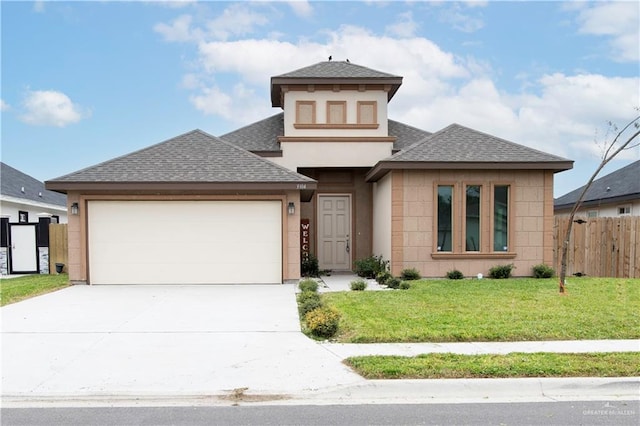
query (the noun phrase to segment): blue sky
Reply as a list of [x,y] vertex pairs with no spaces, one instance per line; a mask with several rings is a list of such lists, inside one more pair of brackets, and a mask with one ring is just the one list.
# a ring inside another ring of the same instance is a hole
[[[455,122],[576,161],[574,170],[556,175],[556,197],[584,184],[598,163],[607,120],[622,125],[632,119],[640,102],[640,5],[636,2],[378,2],[191,2],[1,2],[2,23],[1,110],[2,161],[41,180],[50,179],[162,141],[197,127],[217,136],[281,111],[269,106],[269,77],[325,60],[329,56],[403,76],[403,84],[389,106],[390,118],[433,132]],[[605,170],[605,174],[640,158],[640,147],[625,153]]]

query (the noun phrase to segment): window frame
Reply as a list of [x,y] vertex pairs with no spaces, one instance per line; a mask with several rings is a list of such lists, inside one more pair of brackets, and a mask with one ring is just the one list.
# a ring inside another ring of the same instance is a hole
[[[515,218],[515,196],[516,186],[514,181],[479,181],[475,180],[455,182],[445,180],[434,182],[434,193],[436,197],[434,202],[432,227],[433,245],[431,257],[435,259],[514,259],[517,254],[513,249]],[[437,195],[439,186],[453,186],[452,215],[452,251],[438,251],[438,208]],[[478,251],[466,251],[466,190],[467,186],[480,186],[480,215],[479,219],[480,241]],[[494,235],[495,231],[494,218],[494,193],[497,186],[508,186],[507,213],[507,251],[494,251]]]
[[[316,101],[308,100],[296,100],[296,116],[295,120],[296,120],[295,124],[312,125],[316,124],[317,115],[316,112]],[[312,117],[311,123],[301,123],[300,121],[301,113],[300,115],[301,106],[311,105],[312,109]]]
[[[347,101],[328,100],[326,103],[326,124],[331,126],[332,125],[343,125],[347,124]],[[342,106],[342,122],[330,122],[331,116],[331,106]]]
[[[377,101],[357,101],[357,124],[364,125],[377,125],[378,123],[377,105]],[[373,107],[373,122],[369,123],[362,123],[362,112],[361,107],[365,106],[369,106],[369,105]]]

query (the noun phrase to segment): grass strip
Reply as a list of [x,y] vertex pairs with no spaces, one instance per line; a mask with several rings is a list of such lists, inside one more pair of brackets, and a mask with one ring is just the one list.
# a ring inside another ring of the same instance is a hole
[[582,278],[568,278],[567,295],[559,296],[557,279],[518,278],[501,280],[482,279],[448,280],[444,279],[413,281],[409,290],[402,290],[327,293],[323,295],[323,302],[334,307],[342,314],[337,341],[353,343],[402,342],[508,341],[573,340],[596,339],[640,339],[640,279]]
[[511,353],[504,355],[491,354],[479,355],[466,355],[447,353],[425,354],[414,357],[392,356],[366,356],[347,358],[345,363],[366,379],[435,379],[458,378],[514,378],[537,377],[629,377],[640,376],[640,352],[576,353],[540,353]]
[[13,278],[0,280],[0,306],[4,306],[13,303],[39,295],[57,290],[69,286],[68,274],[51,275],[47,274],[34,275],[36,274]]

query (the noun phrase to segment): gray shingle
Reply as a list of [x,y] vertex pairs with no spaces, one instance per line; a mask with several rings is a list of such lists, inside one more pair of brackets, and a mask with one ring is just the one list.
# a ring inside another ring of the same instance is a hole
[[[283,121],[284,113],[278,114],[248,125],[236,130],[220,136],[220,138],[240,147],[253,152],[275,152],[280,151],[280,147],[277,141],[277,136],[284,136],[284,125]],[[394,150],[400,150],[410,146],[416,142],[423,139],[432,133],[392,120],[388,120],[389,136],[394,136],[397,138],[394,144]]]
[[[17,198],[60,206],[66,206],[66,196],[56,192],[45,189],[45,184],[38,180],[4,163],[0,162],[0,175],[1,189],[0,191],[2,195]],[[21,191],[24,187],[24,192]]]
[[325,61],[276,76],[272,77],[275,78],[345,78],[369,79],[380,78],[401,78],[401,77],[344,61]]
[[[625,198],[629,199],[640,198],[640,159],[620,169],[593,181],[592,184],[586,193],[583,202],[586,203],[597,201],[602,201]],[[558,198],[554,202],[554,207],[559,207],[572,206],[577,200],[584,187],[583,186]]]
[[252,152],[271,151],[281,151],[276,137],[284,135],[284,113],[280,113],[270,117],[248,125],[236,130],[221,136],[220,138],[242,148]]
[[457,124],[453,124],[431,135],[385,160],[391,162],[454,162],[493,163],[498,162],[502,163],[509,162],[519,163],[528,162],[569,162],[570,160],[521,145],[481,132]]
[[70,182],[105,182],[148,183],[152,182],[175,183],[246,183],[315,182],[309,178],[277,165],[232,144],[210,135],[200,130],[194,130],[166,141],[73,173],[48,181],[53,183]]

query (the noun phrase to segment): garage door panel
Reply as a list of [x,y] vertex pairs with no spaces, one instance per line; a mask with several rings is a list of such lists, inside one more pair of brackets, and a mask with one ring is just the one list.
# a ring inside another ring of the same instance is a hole
[[221,283],[281,283],[282,277],[282,210],[280,201],[128,201],[91,201],[88,206],[89,222],[89,275],[91,284],[198,284]]

